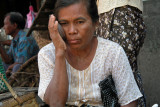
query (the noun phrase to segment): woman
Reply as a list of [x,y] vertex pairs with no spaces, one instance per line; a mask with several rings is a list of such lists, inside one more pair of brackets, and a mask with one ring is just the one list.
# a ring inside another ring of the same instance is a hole
[[[53,43],[51,43],[41,49],[38,55],[38,61],[40,76],[40,81],[38,93],[41,99],[51,106],[58,107],[64,106],[65,104],[78,106],[85,103],[86,105],[95,106],[103,106],[100,91],[100,89],[98,85],[100,81],[104,80],[107,76],[112,75],[116,88],[118,94],[119,102],[122,107],[135,107],[137,99],[142,96],[134,79],[132,71],[127,58],[123,49],[116,43],[94,36],[95,28],[97,24],[98,18],[98,13],[96,4],[96,0],[58,0],[55,6],[55,13],[56,19],[52,14],[50,18],[48,26],[51,38]],[[58,23],[60,23],[66,35],[66,42],[64,42],[59,34],[57,29]]]
[[[145,25],[143,19],[142,13],[143,9],[143,4],[142,0],[122,0],[124,1],[118,0],[97,0],[98,7],[98,11],[100,16],[99,21],[100,24],[97,30],[96,29],[96,34],[99,35],[104,38],[116,42],[122,46],[126,53],[128,58],[135,77],[135,78],[140,89],[144,96],[144,91],[143,89],[141,75],[139,71],[138,70],[137,61],[137,57],[142,46],[144,42],[145,36]],[[142,97],[144,98],[139,99],[138,102],[140,107],[145,107],[146,105],[145,96]]]

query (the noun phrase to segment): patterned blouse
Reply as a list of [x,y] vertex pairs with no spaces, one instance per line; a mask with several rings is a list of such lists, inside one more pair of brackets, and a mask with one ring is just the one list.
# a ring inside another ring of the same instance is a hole
[[35,55],[38,54],[39,50],[39,48],[35,40],[32,36],[28,37],[26,37],[26,32],[25,32],[21,30],[20,30],[15,38],[12,40],[11,45],[7,54],[13,59],[13,62],[16,62],[22,64],[30,58]]
[[[81,102],[85,102],[88,104],[95,106],[103,106],[101,98],[100,89],[98,84],[109,75],[112,74],[113,79],[115,83],[116,89],[118,94],[119,102],[122,105],[126,105],[142,96],[134,79],[132,71],[128,61],[128,59],[122,47],[116,43],[114,43],[114,42],[97,37],[98,41],[98,44],[97,48],[96,53],[91,63],[88,67],[87,69],[80,71],[74,68],[66,61],[69,82],[68,99],[67,104],[77,105]],[[55,60],[55,53],[54,55],[55,49],[53,43],[50,43],[41,49],[38,55],[38,61],[40,76],[40,82],[39,87],[38,94],[42,100],[44,96],[46,89],[54,74]]]

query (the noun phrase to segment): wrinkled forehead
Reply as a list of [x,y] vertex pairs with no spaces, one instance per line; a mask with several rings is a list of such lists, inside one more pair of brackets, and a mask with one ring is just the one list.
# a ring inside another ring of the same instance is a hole
[[87,4],[86,0],[73,0],[75,1],[70,0],[73,2],[68,2],[68,1],[64,3],[60,4],[59,2],[55,8],[55,12],[54,12],[56,17],[58,18],[58,15],[60,11],[61,10],[65,8],[69,7],[73,5],[80,4],[84,4],[82,5],[86,8],[87,12],[88,12],[87,8],[88,10],[87,5]]
[[58,13],[58,17],[59,15],[62,11],[67,11],[62,14],[64,15],[68,13],[72,14],[70,13],[72,12],[74,14],[81,13],[82,11],[86,13],[87,15],[88,13],[87,8],[85,7],[83,3],[76,3],[71,5],[61,8]]
[[82,20],[92,20],[90,16],[87,11],[87,9],[82,5],[84,4],[73,4],[75,5],[71,5],[67,7],[63,8],[59,11],[58,17],[58,21],[63,21],[61,20],[65,21],[63,20],[68,21],[74,21],[82,19],[80,20],[84,19]]

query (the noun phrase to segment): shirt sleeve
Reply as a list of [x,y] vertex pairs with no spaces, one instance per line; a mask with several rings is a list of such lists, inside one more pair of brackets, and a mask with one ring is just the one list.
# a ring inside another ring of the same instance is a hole
[[12,52],[11,45],[7,53],[7,55],[13,60],[11,61],[15,60],[12,58],[14,58],[12,54]]
[[130,66],[128,59],[122,47],[121,46],[118,50],[117,55],[115,57],[116,60],[115,60],[113,65],[112,76],[115,83],[116,89],[118,94],[119,102],[122,105],[120,106],[126,105],[133,101],[137,100],[138,98],[142,97],[142,94],[140,92],[136,82],[134,78],[133,73]]
[[47,88],[53,76],[53,73],[55,72],[53,72],[55,65],[53,54],[50,54],[50,52],[44,52],[42,49],[38,54],[38,64],[40,76],[40,80],[39,84],[38,95],[43,101],[44,99],[44,95]]
[[18,51],[16,57],[15,62],[22,63],[24,63],[25,62],[35,54],[35,50],[38,50],[35,43],[33,43],[33,40],[26,38],[22,40],[21,40],[18,46]]
[[12,59],[12,63],[14,63],[14,59],[12,47],[13,47],[13,41],[12,39],[11,44],[8,51],[7,50],[7,55]]

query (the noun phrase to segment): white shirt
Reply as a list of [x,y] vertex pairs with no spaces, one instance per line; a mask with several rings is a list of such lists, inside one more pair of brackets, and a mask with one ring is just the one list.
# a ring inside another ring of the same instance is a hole
[[128,5],[135,7],[142,11],[143,11],[143,1],[141,0],[97,0],[98,10],[98,12],[99,14],[107,12],[111,10],[112,9],[123,6]]
[[[101,94],[100,93],[99,82],[106,78],[108,75],[112,74],[113,79],[115,83],[116,89],[118,94],[119,102],[122,105],[126,105],[142,96],[136,83],[134,79],[134,77],[126,55],[124,51],[120,45],[111,41],[103,39],[99,37],[98,38],[98,44],[97,48],[96,53],[90,65],[87,69],[81,71],[77,70],[70,65],[66,59],[66,63],[67,69],[69,82],[68,99],[67,103],[72,103],[76,105],[79,101],[88,101],[88,105],[89,104],[97,106],[102,106]],[[53,75],[54,75],[55,59],[55,48],[52,42],[41,49],[38,55],[38,61],[40,76],[40,82],[39,87],[38,94],[43,101],[43,99],[44,95],[47,87],[50,82]]]

